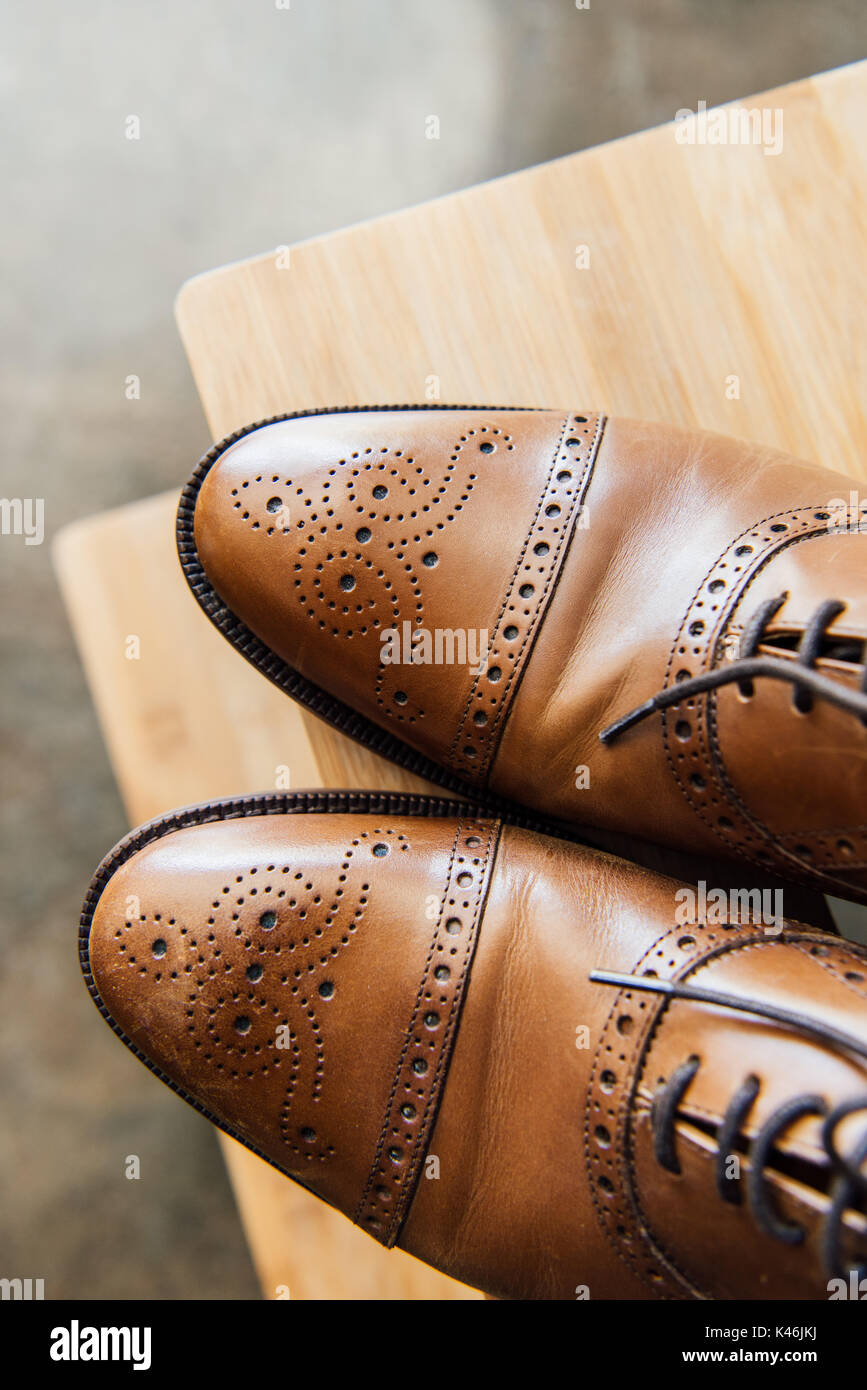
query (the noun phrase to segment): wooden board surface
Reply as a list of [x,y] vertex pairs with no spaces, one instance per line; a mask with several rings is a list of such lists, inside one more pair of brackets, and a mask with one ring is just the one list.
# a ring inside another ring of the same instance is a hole
[[[756,146],[681,145],[669,125],[293,248],[289,259],[271,254],[198,277],[182,288],[177,305],[178,321],[209,421],[217,437],[259,416],[313,406],[423,400],[433,377],[442,401],[586,407],[710,428],[777,446],[867,478],[867,337],[864,311],[867,289],[867,64],[856,64],[742,103],[783,112],[783,149],[775,156]],[[576,268],[576,247],[587,247],[589,268]]]
[[[291,249],[197,276],[179,294],[176,315],[214,437],[269,414],[316,406],[429,400],[580,407],[699,425],[773,444],[867,479],[867,345],[863,309],[867,287],[867,66],[860,63],[743,103],[782,112],[782,152],[766,155],[761,146],[680,144],[668,126]],[[422,783],[362,750],[297,709],[234,654],[204,619],[183,584],[173,550],[174,496],[158,498],[70,528],[57,541],[56,563],[131,823],[185,802],[274,787],[279,768],[289,766],[292,786],[424,787]],[[266,1297],[286,1285],[292,1297],[443,1298],[475,1296],[399,1253],[389,1254],[230,1140],[223,1145]],[[139,659],[129,659],[126,638],[140,637]]]

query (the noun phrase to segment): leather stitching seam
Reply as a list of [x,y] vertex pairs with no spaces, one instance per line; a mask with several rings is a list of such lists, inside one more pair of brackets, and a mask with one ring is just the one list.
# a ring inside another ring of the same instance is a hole
[[[687,701],[687,709],[695,725],[695,737],[700,753],[698,764],[728,803],[764,841],[784,856],[789,872],[794,871],[804,882],[810,882],[812,875],[820,872],[825,881],[846,888],[846,884],[835,878],[831,869],[812,869],[786,851],[781,841],[769,828],[752,816],[729,781],[723,765],[716,727],[716,700],[709,695],[697,702]],[[807,523],[807,532],[766,541],[744,570],[743,574],[726,599],[720,615],[705,638],[701,664],[709,670],[728,615],[735,613],[747,590],[759,575],[776,556],[792,546],[826,534],[826,526]],[[666,668],[665,685],[670,686],[672,670],[699,598],[714,574],[742,542],[756,540],[755,533],[779,517],[798,518],[822,509],[817,505],[780,511],[762,519],[743,531],[718,556],[695,591],[671,648]],[[675,780],[696,814],[726,848],[731,849],[731,841],[689,790],[672,754],[670,727],[682,716],[681,706],[661,713],[665,757]],[[740,853],[760,867],[768,868],[741,833],[734,837]],[[858,833],[850,827],[849,834]]]
[[[540,592],[534,595],[532,615],[526,620],[523,634],[509,674],[496,698],[496,710],[482,737],[481,760],[471,765],[460,752],[461,741],[468,738],[467,725],[484,673],[474,680],[446,758],[450,766],[460,765],[459,772],[476,782],[483,784],[488,776],[515,689],[520,682],[526,655],[532,647],[551,592],[556,583],[574,531],[574,523],[586,492],[587,484],[593,470],[607,417],[598,413],[591,438],[586,444],[587,453],[569,510],[546,566],[547,572]],[[562,453],[567,432],[576,418],[567,414],[560,431],[555,451],[529,527],[512,571],[495,624],[492,645],[496,643],[507,616],[521,567],[525,565],[533,537],[539,528],[539,520],[546,501],[549,506],[561,493],[551,488],[554,471],[563,466]]]

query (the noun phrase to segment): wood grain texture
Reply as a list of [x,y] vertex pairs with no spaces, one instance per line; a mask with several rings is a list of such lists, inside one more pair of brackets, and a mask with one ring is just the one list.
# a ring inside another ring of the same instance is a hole
[[[756,146],[682,146],[669,125],[293,248],[288,269],[272,254],[193,279],[179,294],[177,316],[205,409],[217,437],[258,416],[312,406],[424,400],[428,379],[437,376],[442,401],[586,407],[714,429],[777,446],[866,478],[864,385],[867,380],[867,144],[864,140],[867,64],[858,64],[742,102],[783,112],[783,149],[775,156]],[[576,269],[577,246],[589,249],[589,269]],[[740,400],[726,397],[726,381],[740,378]]]
[[[182,288],[176,307],[179,326],[214,437],[274,413],[319,406],[425,401],[582,407],[709,428],[778,446],[867,480],[865,292],[867,288],[867,64],[858,64],[748,100],[743,105],[782,110],[783,152],[767,155],[760,146],[679,144],[670,125],[293,248],[290,256],[268,254],[197,277]],[[273,787],[278,765],[291,766],[292,784],[424,789],[423,783],[357,747],[296,708],[234,654],[203,618],[183,584],[173,552],[173,498],[163,497],[75,526],[58,540],[57,565],[120,785],[133,822],[190,800]],[[287,1284],[293,1297],[474,1297],[399,1253],[388,1255],[340,1218],[233,1143],[223,1145],[266,1297]],[[138,633],[143,643],[139,662],[125,660],[124,636]],[[575,264],[580,247],[587,248],[588,267]]]

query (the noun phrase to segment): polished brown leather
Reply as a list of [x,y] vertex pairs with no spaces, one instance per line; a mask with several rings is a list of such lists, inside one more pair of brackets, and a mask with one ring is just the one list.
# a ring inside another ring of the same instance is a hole
[[[823,890],[867,901],[867,730],[861,718],[817,695],[802,713],[790,683],[765,678],[698,694],[601,743],[602,730],[661,691],[727,664],[764,600],[786,597],[763,625],[756,652],[788,670],[805,662],[805,633],[822,603],[839,599],[842,609],[825,622],[811,667],[852,692],[863,686],[867,609],[867,534],[850,479],[766,448],[693,431],[566,411],[407,409],[313,414],[258,427],[212,450],[188,495],[187,571],[196,592],[213,587],[212,618],[271,676],[284,681],[286,665],[320,691],[310,706],[330,718],[332,697],[386,732],[374,746],[393,757],[410,748],[431,762],[415,769],[481,795],[496,794],[561,822],[635,836],[699,854],[737,854]],[[400,634],[402,664],[384,664],[383,632]],[[471,637],[487,650],[486,669],[470,669]],[[442,659],[410,663],[410,633],[424,655]]]
[[[129,836],[99,870],[85,908],[81,961],[99,1007],[136,1053],[212,1120],[360,1224],[370,1234],[496,1296],[528,1298],[827,1299],[828,1280],[867,1254],[865,1192],[847,1184],[842,1162],[863,1156],[867,1089],[867,952],[808,928],[686,912],[677,883],[614,858],[436,801],[370,797],[352,793],[320,793],[262,799],[183,812]],[[669,980],[787,1012],[777,1020],[716,1003],[664,998],[640,987]],[[726,1141],[727,1201],[718,1194],[720,1131],[746,1078],[755,1088]],[[806,1093],[825,1114],[844,1101],[858,1104],[824,1143],[821,1116],[787,1110]],[[619,984],[590,980],[594,970],[625,975]]]

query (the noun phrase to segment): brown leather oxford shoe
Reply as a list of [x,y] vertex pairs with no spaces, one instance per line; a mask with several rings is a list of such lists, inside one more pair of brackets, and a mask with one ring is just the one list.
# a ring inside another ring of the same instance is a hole
[[81,960],[89,988],[105,1018],[140,1059],[214,1123],[350,1217],[385,1246],[399,1245],[444,1272],[503,1298],[825,1299],[866,1256],[867,952],[801,925],[683,912],[683,887],[625,862],[486,817],[478,806],[412,796],[322,792],[251,798],[181,811],[134,832],[108,856],[94,878],[82,918]]
[[413,407],[309,413],[241,431],[210,451],[182,496],[178,531],[181,562],[200,605],[235,646],[290,695],[371,748],[456,791],[482,798],[493,810],[519,803],[560,831],[591,826],[701,854],[743,854],[758,865],[835,894],[867,901],[867,505],[852,496],[852,480],[776,452],[712,435],[590,414],[512,409]]

